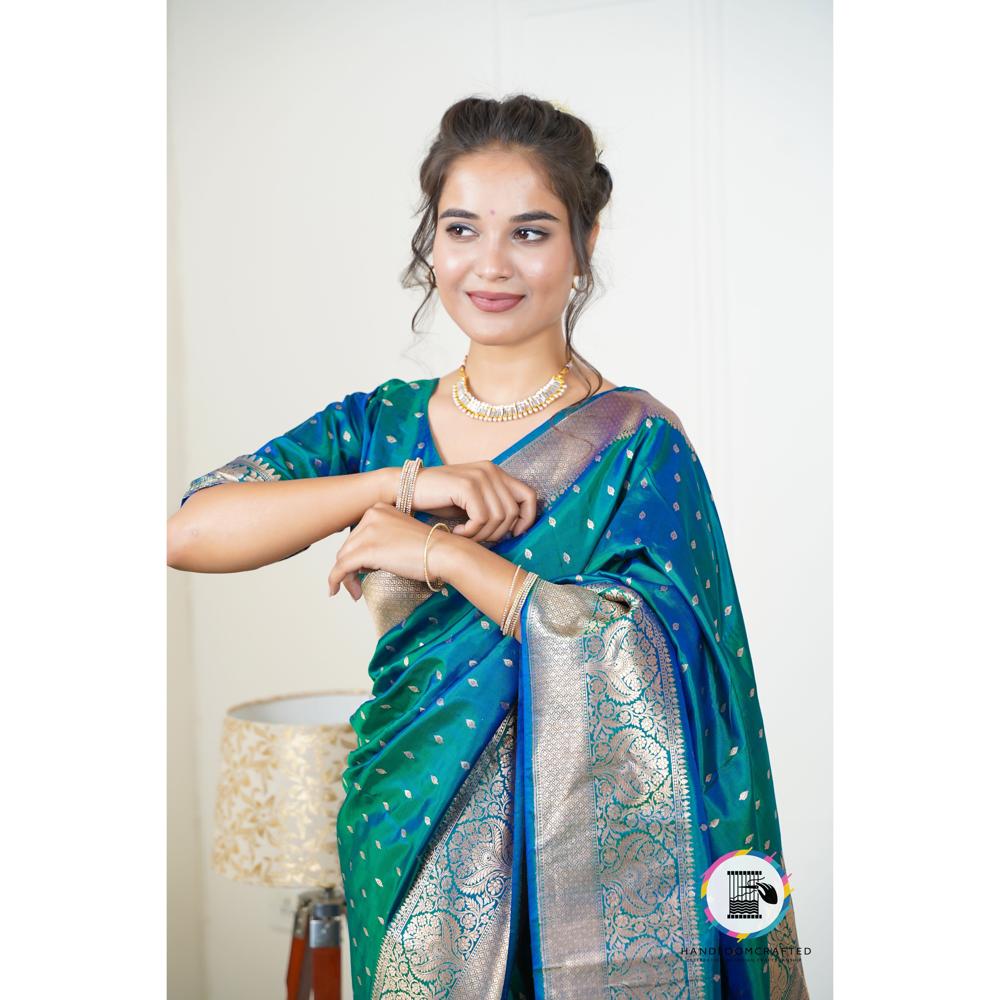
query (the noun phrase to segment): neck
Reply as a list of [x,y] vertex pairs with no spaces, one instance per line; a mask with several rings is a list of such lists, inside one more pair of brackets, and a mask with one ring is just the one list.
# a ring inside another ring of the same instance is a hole
[[534,343],[521,343],[514,345],[484,345],[473,342],[470,346],[466,363],[466,373],[469,389],[484,402],[502,403],[525,397],[539,389],[566,364],[568,353],[563,335],[558,331],[558,337],[540,338]]

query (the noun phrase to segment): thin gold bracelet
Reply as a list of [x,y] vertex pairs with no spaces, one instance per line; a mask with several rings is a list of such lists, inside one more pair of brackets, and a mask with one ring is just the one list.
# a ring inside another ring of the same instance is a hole
[[435,529],[439,527],[443,527],[450,533],[452,529],[444,522],[436,522],[431,528],[426,537],[425,541],[423,561],[425,577],[426,582],[431,591],[438,592],[443,589],[444,581],[439,578],[441,586],[437,587],[433,586],[429,578],[427,557],[429,544]]
[[503,612],[500,620],[502,633],[506,634],[505,630],[507,623],[507,619],[510,612],[510,603],[514,585],[521,567],[515,563],[514,573],[511,580],[503,607]]

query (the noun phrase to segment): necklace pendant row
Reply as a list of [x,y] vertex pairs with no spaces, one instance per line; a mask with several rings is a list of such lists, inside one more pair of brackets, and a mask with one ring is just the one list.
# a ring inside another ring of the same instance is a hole
[[492,404],[479,399],[468,388],[464,362],[459,368],[459,377],[453,385],[452,394],[455,405],[472,418],[490,422],[508,421],[520,418],[539,411],[549,405],[564,394],[567,388],[566,375],[572,363],[571,360],[538,391],[523,399],[504,404]]

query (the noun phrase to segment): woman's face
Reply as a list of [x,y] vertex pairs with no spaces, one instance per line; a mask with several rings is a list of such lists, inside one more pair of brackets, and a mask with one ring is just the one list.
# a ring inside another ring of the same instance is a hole
[[[432,252],[437,287],[445,310],[470,339],[481,344],[513,344],[543,333],[559,332],[575,271],[568,214],[563,204],[548,188],[527,157],[512,151],[482,151],[459,156],[451,166],[438,203],[438,217]],[[479,292],[516,296],[494,303],[511,307],[491,310],[488,303],[469,294]],[[591,247],[598,231],[595,225]]]

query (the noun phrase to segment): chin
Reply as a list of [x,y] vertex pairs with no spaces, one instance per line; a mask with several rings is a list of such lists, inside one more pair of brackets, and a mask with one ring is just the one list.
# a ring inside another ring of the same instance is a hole
[[493,329],[485,330],[477,326],[475,327],[463,327],[463,331],[469,338],[472,342],[485,346],[493,346],[508,343],[512,340],[512,332],[508,330]]

